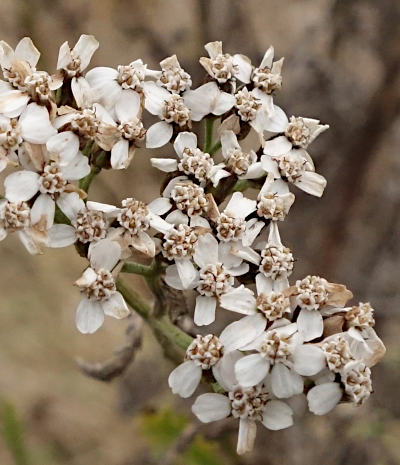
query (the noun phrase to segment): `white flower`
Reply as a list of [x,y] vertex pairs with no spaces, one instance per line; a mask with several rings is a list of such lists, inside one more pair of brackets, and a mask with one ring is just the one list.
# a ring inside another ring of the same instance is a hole
[[222,46],[222,42],[216,41],[207,43],[205,46],[210,58],[204,57],[200,58],[200,63],[211,77],[215,79],[218,83],[223,84],[232,79],[237,79],[245,83],[249,83],[252,70],[252,66],[249,59],[243,55],[237,54],[233,56],[227,54],[223,54]]
[[335,382],[327,382],[320,384],[318,384],[309,390],[307,394],[307,398],[309,410],[316,415],[324,415],[330,411],[336,406],[343,396],[343,392],[339,384]]
[[352,299],[352,293],[343,285],[331,283],[324,279],[317,276],[308,276],[302,280],[298,280],[291,290],[294,306],[300,306],[300,312],[297,319],[298,330],[302,337],[306,341],[310,341],[321,336],[323,332],[323,315],[332,315],[332,306],[335,312],[339,311],[337,307],[342,308],[351,297]]
[[346,365],[341,373],[341,378],[347,398],[352,402],[356,404],[361,404],[368,398],[372,392],[371,371],[369,367],[365,365],[362,361],[351,361]]
[[278,280],[283,280],[288,287],[288,278],[292,273],[294,265],[294,258],[290,249],[282,244],[277,223],[278,222],[272,221],[269,227],[269,233],[268,240],[261,252],[261,261],[259,267],[259,271],[267,278],[271,281]]
[[[274,151],[269,148],[264,147],[264,154],[261,158],[262,166],[264,170],[273,174],[276,179],[282,177],[292,183],[305,192],[318,197],[321,197],[326,186],[326,178],[315,172],[315,168],[312,160],[308,153],[303,149],[293,149],[285,154],[279,155],[270,155]],[[277,139],[273,139],[272,142]]]
[[264,92],[259,88],[255,88],[250,91],[245,87],[238,90],[235,94],[235,107],[240,118],[243,122],[247,123],[262,137],[265,131],[269,133],[276,133],[283,132],[287,126],[287,117],[281,108],[273,104],[273,100],[272,96]]
[[209,205],[209,199],[206,195],[203,188],[189,180],[186,176],[177,176],[169,182],[163,192],[163,199],[171,199],[178,210],[185,213],[190,217],[198,217],[208,211]]
[[174,144],[175,151],[178,157],[178,161],[174,159],[166,158],[152,158],[151,162],[153,166],[165,172],[173,172],[178,170],[189,176],[192,176],[199,181],[203,187],[210,179],[215,187],[222,178],[231,175],[224,169],[224,164],[214,164],[214,160],[209,154],[202,151],[197,147],[197,135],[191,132],[180,132],[176,138]]
[[[144,140],[146,131],[141,120],[142,106],[142,98],[138,93],[128,89],[120,94],[115,104],[114,111],[114,118],[101,106],[95,105],[97,117],[103,122],[99,126],[100,139],[104,142],[112,144],[110,161],[113,169],[126,169],[129,165],[135,153],[136,144]],[[115,128],[115,131],[111,130],[110,126]]]
[[40,54],[29,38],[24,38],[19,43],[14,51],[6,42],[0,41],[0,64],[5,78],[8,82],[0,81],[0,113],[10,118],[14,118],[22,113],[31,100],[41,105],[46,105],[54,111],[55,107],[53,91],[59,88],[62,84],[62,79],[56,76],[51,76],[47,73],[43,71],[36,71],[36,65],[39,59]]
[[43,230],[47,230],[53,225],[55,206],[64,200],[67,193],[78,189],[70,182],[82,179],[89,173],[90,169],[87,158],[79,152],[79,139],[69,131],[52,136],[47,142],[46,146],[30,146],[31,153],[28,153],[29,145],[24,152],[24,157],[21,157],[21,163],[26,169],[9,174],[4,182],[5,190],[5,197],[11,202],[17,203],[27,201],[39,194],[34,201],[31,212],[31,223]]
[[101,104],[95,102],[92,106],[91,102],[87,108],[84,104],[83,109],[79,110],[69,107],[63,107],[59,111],[60,115],[54,120],[54,126],[60,131],[72,131],[86,142],[91,140],[96,142],[104,151],[111,151],[120,139],[121,134],[117,127],[115,122],[111,116]]
[[222,115],[230,110],[235,103],[235,97],[231,94],[220,90],[218,86],[215,82],[209,82],[193,90],[186,91],[183,95],[185,105],[188,107],[191,113],[191,117],[192,121],[200,121],[206,116],[212,114],[218,116]]
[[[48,231],[49,240],[48,241],[48,247],[56,248],[69,246],[78,241],[84,244],[101,240],[106,238],[111,218],[104,212],[104,205],[102,211],[96,209],[96,202],[89,202],[85,203],[76,192],[72,192],[66,194],[58,199],[58,206],[71,222],[71,225],[65,224],[54,224]],[[115,211],[111,209],[108,213]]]
[[265,173],[261,166],[261,162],[258,161],[256,153],[252,150],[248,152],[243,151],[238,142],[236,136],[232,130],[226,130],[221,132],[221,143],[222,155],[227,169],[228,169],[240,179],[254,179],[263,176]]
[[[181,290],[191,288],[195,288],[200,295],[197,296],[194,317],[195,324],[199,326],[211,324],[215,319],[215,315],[217,303],[221,297],[233,287],[234,281],[234,276],[242,275],[248,271],[248,264],[243,264],[240,258],[232,256],[227,249],[214,238],[209,232],[200,236],[196,244],[193,259],[199,269],[195,269],[192,263],[188,261],[186,263],[187,268],[179,267],[172,265],[167,268],[165,278],[166,283],[172,287]],[[241,285],[241,296],[237,298],[245,299],[253,293]],[[187,274],[192,278],[190,280],[186,279]]]
[[79,279],[75,283],[83,294],[85,294],[78,306],[76,314],[76,324],[79,331],[83,333],[93,333],[101,327],[104,321],[104,314],[119,319],[126,317],[130,313],[122,295],[116,289],[115,279],[112,273],[112,271],[120,259],[121,253],[120,246],[115,242],[108,239],[104,239],[90,245],[88,255],[90,265]]
[[173,225],[162,219],[159,215],[166,213],[171,207],[169,202],[165,199],[161,202],[157,199],[148,205],[133,198],[127,198],[122,201],[122,206],[119,208],[115,206],[94,202],[88,202],[89,208],[104,212],[109,219],[114,219],[119,223],[119,227],[115,227],[112,232],[112,236],[113,240],[118,241],[125,256],[125,252],[131,247],[151,257],[155,256],[156,250],[154,240],[148,232],[151,227],[158,231],[164,233],[173,228]]
[[197,388],[204,370],[212,370],[218,380],[219,371],[224,369],[225,357],[231,352],[253,340],[261,334],[260,325],[260,319],[256,316],[242,318],[243,323],[239,329],[235,321],[224,329],[219,337],[211,334],[204,336],[198,335],[189,346],[186,351],[185,361],[171,372],[168,381],[173,393],[185,398],[191,396]]
[[190,75],[186,72],[184,70],[180,65],[176,55],[171,56],[166,58],[160,62],[160,64],[162,71],[157,81],[158,84],[165,88],[169,91],[175,93],[181,93],[185,91],[190,89],[192,82]]
[[11,119],[5,116],[0,115],[0,171],[2,171],[9,163],[18,166],[18,156],[19,150],[25,141],[36,144],[45,144],[49,138],[57,133],[56,129],[51,124],[47,109],[34,103],[30,103],[24,110],[18,119],[14,118]]
[[208,393],[199,396],[193,405],[192,410],[199,420],[205,423],[221,420],[231,415],[239,420],[239,432],[237,446],[237,454],[243,454],[252,450],[256,434],[256,421],[260,421],[265,427],[271,430],[279,430],[293,426],[293,411],[286,403],[275,399],[264,385],[260,385],[246,388],[239,385],[233,373],[233,366],[240,356],[237,352],[231,352],[228,356],[224,356],[219,366],[214,372],[220,385],[226,390],[227,394]]
[[144,82],[147,77],[155,77],[161,74],[147,69],[147,65],[140,59],[131,62],[129,65],[120,65],[116,69],[108,67],[96,67],[86,73],[86,79],[91,87],[105,107],[110,111],[114,106],[116,101],[128,90],[136,92],[140,94],[142,91]]
[[[260,328],[264,331],[268,322],[273,322],[281,319],[291,312],[290,301],[285,292],[287,288],[287,281],[283,279],[281,280],[272,281],[259,272],[255,277],[257,293],[257,298],[255,298],[253,293],[248,293],[246,301],[237,298],[241,292],[241,288],[234,288],[222,296],[220,300],[220,306],[228,310],[239,312],[244,314],[253,315],[258,314],[260,317]],[[239,329],[245,322],[244,318],[236,322]]]
[[220,213],[212,197],[209,198],[210,202],[209,215],[213,221],[216,229],[216,236],[223,244],[222,246],[233,255],[247,261],[258,265],[260,261],[260,255],[251,248],[254,241],[264,226],[264,222],[259,221],[255,218],[245,219],[255,211],[256,207],[256,201],[245,198],[241,192],[234,192],[231,197],[223,212]]
[[60,46],[58,58],[57,67],[58,70],[63,70],[67,77],[77,79],[88,66],[93,55],[100,45],[93,35],[82,34],[72,50],[67,41]]
[[163,87],[159,86],[155,82],[148,81],[143,84],[143,89],[145,96],[145,108],[152,114],[158,117],[161,121],[154,124],[147,130],[146,145],[149,148],[155,148],[160,147],[169,142],[173,134],[174,127],[181,131],[191,127],[191,112],[185,102],[183,97],[175,93],[171,93]]
[[252,74],[251,79],[255,87],[261,89],[264,93],[270,94],[276,91],[281,89],[282,85],[282,77],[281,72],[284,59],[285,58],[281,58],[280,60],[273,62],[274,54],[274,49],[271,45],[266,52],[259,66],[253,70]]
[[31,217],[31,210],[29,206],[26,202],[11,202],[6,199],[0,199],[0,241],[6,238],[9,232],[16,232],[20,240],[29,253],[34,254],[42,253],[43,249],[47,239],[47,235],[38,229],[32,226]]
[[278,320],[262,335],[245,347],[246,351],[254,349],[256,353],[247,355],[238,361],[235,366],[235,373],[239,383],[243,386],[254,386],[263,381],[268,375],[273,394],[279,398],[288,398],[303,392],[303,381],[302,376],[310,376],[319,373],[326,365],[324,353],[318,346],[310,344],[303,344],[295,323],[290,324],[287,320]]
[[283,221],[288,213],[295,199],[294,194],[290,193],[287,183],[280,179],[274,180],[274,177],[272,173],[268,173],[265,182],[258,195],[257,212],[258,216],[273,221]]

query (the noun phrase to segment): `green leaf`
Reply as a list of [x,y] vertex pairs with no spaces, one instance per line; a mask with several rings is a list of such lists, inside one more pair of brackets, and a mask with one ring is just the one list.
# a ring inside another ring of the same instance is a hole
[[10,453],[13,458],[16,465],[29,465],[31,463],[24,439],[24,429],[22,423],[18,417],[14,407],[11,403],[4,401],[0,401],[0,410],[1,432],[5,443],[8,448]]

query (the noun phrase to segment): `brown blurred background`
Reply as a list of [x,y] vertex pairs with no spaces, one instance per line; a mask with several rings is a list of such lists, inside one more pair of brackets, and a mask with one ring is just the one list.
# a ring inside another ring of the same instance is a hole
[[[287,113],[318,118],[332,126],[310,149],[318,171],[328,179],[327,190],[321,201],[296,190],[296,201],[281,234],[298,259],[294,278],[307,274],[320,274],[333,281],[347,283],[359,301],[370,301],[376,310],[377,330],[389,349],[385,360],[372,371],[375,393],[363,407],[341,406],[324,418],[298,415],[294,428],[281,432],[259,431],[254,453],[239,459],[230,453],[235,439],[229,432],[210,442],[198,437],[197,446],[173,463],[188,465],[253,464],[308,465],[392,465],[400,463],[400,345],[399,341],[400,221],[400,2],[396,0],[145,0],[0,0],[0,36],[14,47],[19,39],[29,34],[42,52],[41,67],[52,72],[55,68],[59,44],[68,39],[72,46],[82,32],[94,34],[101,43],[91,65],[116,66],[140,57],[153,69],[162,58],[175,53],[198,85],[203,75],[197,59],[204,54],[203,44],[210,40],[223,40],[226,52],[243,52],[257,64],[268,46],[274,44],[277,57],[285,56],[284,87],[275,100]],[[189,403],[181,403],[169,393],[166,379],[172,365],[164,359],[152,336],[146,332],[144,347],[124,377],[108,385],[87,378],[76,368],[75,357],[93,361],[105,359],[122,340],[126,324],[108,319],[102,329],[93,336],[79,335],[74,326],[74,313],[79,297],[72,284],[86,264],[70,250],[48,251],[45,256],[30,257],[15,239],[10,237],[0,245],[0,291],[2,299],[0,315],[0,392],[1,408],[0,465],[141,465],[147,463],[164,463],[161,458],[191,418]],[[97,199],[114,203],[129,195],[149,200],[157,194],[158,173],[149,167],[148,154],[139,151],[128,172],[101,173],[91,195]]]

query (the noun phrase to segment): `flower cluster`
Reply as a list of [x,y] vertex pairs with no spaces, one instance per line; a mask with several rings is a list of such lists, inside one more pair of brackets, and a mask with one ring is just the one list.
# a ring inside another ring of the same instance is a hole
[[[273,431],[293,424],[292,397],[306,396],[310,411],[317,415],[327,414],[341,400],[360,404],[372,393],[370,368],[382,358],[385,348],[374,330],[373,310],[368,303],[346,306],[353,294],[343,285],[331,283],[319,276],[308,276],[290,285],[289,280],[294,268],[294,253],[281,240],[278,224],[286,219],[294,202],[293,186],[319,198],[327,185],[323,176],[317,173],[308,146],[329,127],[312,118],[288,116],[273,100],[281,88],[283,58],[274,62],[274,50],[270,46],[259,65],[254,65],[246,55],[224,53],[220,41],[205,45],[208,56],[199,59],[206,73],[205,83],[194,89],[192,77],[182,68],[175,54],[161,61],[159,70],[150,70],[140,58],[116,68],[96,67],[84,73],[99,44],[93,36],[82,35],[72,50],[67,42],[61,45],[55,74],[36,69],[40,54],[28,37],[21,40],[15,49],[0,41],[0,62],[3,78],[0,82],[0,170],[12,167],[4,182],[4,196],[0,201],[0,239],[15,231],[30,254],[42,253],[45,248],[64,247],[74,244],[78,252],[88,259],[89,265],[75,284],[83,295],[76,312],[76,326],[83,333],[93,333],[103,324],[105,315],[120,319],[131,313],[118,286],[118,276],[138,253],[153,260],[164,284],[180,293],[190,291],[195,294],[193,316],[195,326],[209,326],[224,309],[241,316],[217,335],[198,335],[187,348],[183,363],[173,370],[168,381],[174,393],[190,398],[204,377],[217,391],[200,395],[193,404],[193,413],[205,423],[231,416],[239,419],[238,454],[252,449],[258,421]],[[87,193],[92,179],[103,169],[127,169],[138,147],[157,148],[171,142],[175,154],[150,159],[152,166],[168,174],[160,195],[147,205],[139,199],[126,198],[117,206],[88,200]],[[203,142],[193,130],[194,124],[203,120],[206,130]],[[213,126],[218,121],[218,139],[214,141]]]

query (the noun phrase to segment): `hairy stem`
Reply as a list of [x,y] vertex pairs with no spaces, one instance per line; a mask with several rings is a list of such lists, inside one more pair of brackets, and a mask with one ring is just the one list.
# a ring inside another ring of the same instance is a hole
[[206,118],[205,121],[205,135],[203,151],[206,153],[210,153],[211,155],[210,151],[212,147],[213,137],[213,132],[214,118]]
[[219,140],[208,150],[208,152],[210,155],[214,155],[221,147],[221,141]]
[[145,276],[150,276],[155,273],[154,272],[154,268],[151,266],[144,265],[134,262],[125,262],[121,270],[122,273],[127,273],[140,275]]
[[182,350],[185,350],[192,341],[192,337],[188,335],[172,323],[166,313],[159,317],[154,316],[152,307],[139,295],[134,291],[127,287],[120,277],[117,281],[117,289],[123,296],[128,305],[140,315],[146,322],[156,337],[158,341],[162,346],[166,355],[173,360],[180,362],[182,361]]

